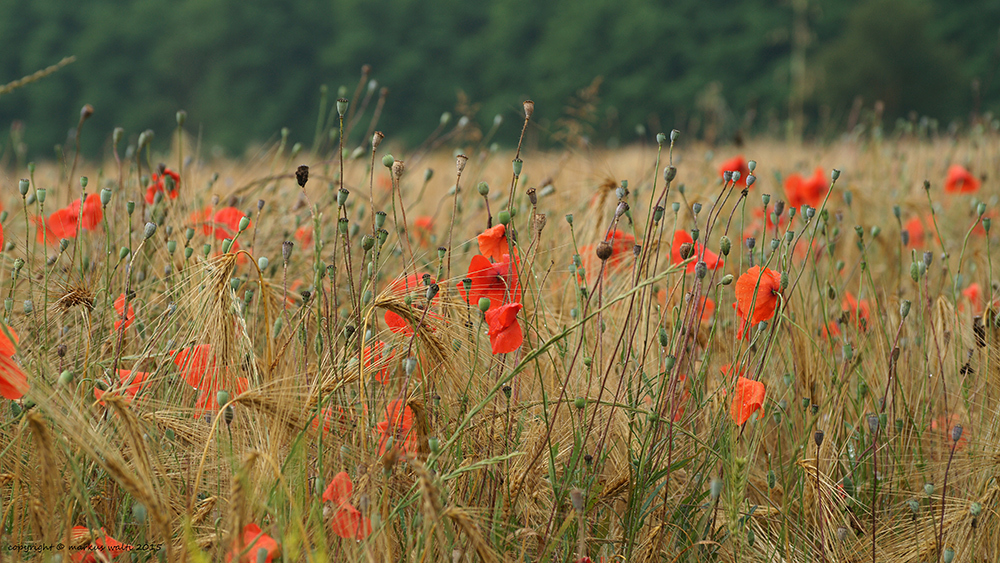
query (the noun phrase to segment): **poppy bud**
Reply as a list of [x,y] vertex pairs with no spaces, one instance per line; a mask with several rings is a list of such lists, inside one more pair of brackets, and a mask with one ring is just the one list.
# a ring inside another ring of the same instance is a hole
[[230,400],[230,395],[226,390],[221,390],[217,392],[217,401],[219,405],[226,405]]
[[30,183],[28,179],[21,179],[19,182],[19,191],[23,198],[28,193]]
[[963,427],[960,425],[955,425],[952,430],[951,435],[953,442],[958,442],[962,435],[963,431]]
[[787,271],[782,271],[780,277],[780,290],[785,291],[789,284],[789,275]]
[[154,235],[157,227],[155,223],[147,222],[144,228],[144,239],[148,239]]
[[658,336],[661,347],[666,347],[669,343],[669,335],[664,327],[660,327]]
[[664,173],[663,171],[664,178],[666,182],[671,182],[676,176],[677,171],[675,166],[670,165],[664,168]]
[[404,161],[400,160],[394,160],[392,164],[391,168],[393,175],[397,180],[401,177],[405,167]]
[[839,169],[833,169],[831,173],[831,178],[834,182],[838,180],[840,176],[841,172]]
[[244,231],[248,228],[250,221],[248,217],[244,215],[240,220],[238,227],[239,228],[239,232],[243,232]]
[[229,253],[230,250],[232,245],[232,239],[227,238],[223,240],[222,245],[222,251],[224,254]]
[[46,199],[46,189],[42,188],[38,189],[36,189],[35,195],[38,202],[40,203],[44,203]]
[[931,483],[925,483],[924,487],[924,491],[927,496],[931,496],[934,492],[935,488],[933,484]]
[[950,547],[944,549],[943,555],[943,559],[944,563],[950,563],[954,560],[955,554],[954,549]]
[[89,104],[85,104],[81,109],[80,115],[81,117],[81,121],[85,120],[92,116],[94,112],[93,106]]
[[908,300],[902,300],[900,307],[900,314],[903,320],[907,317],[910,311],[911,306],[911,302]]
[[574,219],[573,214],[566,214],[565,217],[566,222],[571,226],[573,225],[573,221]]
[[[484,313],[489,310],[491,304],[491,300],[485,297],[481,297],[478,302],[478,307],[480,311]],[[471,286],[471,279],[470,284]]]
[[970,513],[974,518],[980,515],[982,510],[982,506],[979,502],[975,502],[970,505],[970,510],[969,508]]
[[435,297],[439,290],[439,285],[435,283],[432,283],[427,286],[426,294],[426,298],[429,302]]
[[171,255],[175,253],[176,249],[176,241],[172,240],[168,241],[167,242],[167,247],[168,251]]
[[520,176],[522,170],[523,162],[520,158],[515,158],[512,163],[513,172],[515,176]]
[[585,407],[587,402],[585,398],[581,397],[576,397],[574,400],[574,406],[579,410],[583,410]]
[[468,160],[467,156],[463,154],[456,155],[456,168],[457,174],[461,175],[465,167]]
[[665,143],[667,138],[665,134],[661,132],[656,135],[656,139],[657,143],[661,146]]
[[112,194],[112,190],[108,188],[103,188],[100,193],[100,200],[103,207],[106,207],[109,203],[111,199]]
[[925,251],[923,254],[923,263],[927,268],[931,265],[933,258],[933,253],[930,251]]
[[511,213],[505,210],[498,213],[497,217],[499,223],[505,225],[509,224],[511,216]]
[[349,102],[346,98],[338,98],[336,101],[336,108],[340,117],[343,117],[346,112],[348,108]]
[[910,268],[910,275],[914,282],[918,282],[920,275],[919,264],[923,263],[913,262]]
[[761,200],[762,198],[763,205],[767,206],[769,204],[770,200],[770,194],[765,193],[761,195]]
[[[377,148],[383,140],[385,136],[381,131],[375,131],[372,138],[372,144],[373,150]],[[385,162],[383,159],[383,163]]]
[[721,281],[722,285],[726,285],[727,286],[731,284],[733,282],[734,278],[733,274],[726,274],[722,279]]
[[294,245],[293,241],[283,241],[282,246],[282,255],[284,264],[286,267],[288,263],[291,256]]
[[484,197],[489,194],[489,188],[488,184],[484,181],[483,181],[478,184],[477,189],[479,194]]

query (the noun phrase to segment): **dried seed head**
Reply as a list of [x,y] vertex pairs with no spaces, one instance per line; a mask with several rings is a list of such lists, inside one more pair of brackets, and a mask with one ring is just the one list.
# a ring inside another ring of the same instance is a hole
[[824,438],[824,433],[821,429],[814,432],[814,441],[818,449],[822,445]]
[[82,121],[86,120],[93,115],[94,111],[94,107],[89,104],[85,104],[81,109],[80,116]]
[[671,182],[676,176],[677,171],[675,167],[671,165],[664,168],[664,173],[663,171],[664,178],[666,182]]
[[526,192],[528,196],[529,200],[533,206],[537,206],[537,195],[535,187],[530,187]]
[[402,176],[405,167],[404,165],[404,161],[400,160],[393,160],[391,167],[393,175],[397,180]]
[[460,154],[456,156],[456,170],[458,175],[461,175],[465,168],[467,161],[468,163],[468,158],[465,154]]
[[373,150],[378,148],[385,136],[381,131],[375,131],[372,138],[372,146]]
[[530,120],[534,110],[534,102],[531,100],[525,100],[523,103],[523,107],[525,115],[526,120]]
[[612,248],[611,244],[607,241],[601,241],[597,246],[596,251],[596,255],[602,262],[607,260],[612,254]]
[[686,260],[692,256],[694,248],[692,243],[685,242],[680,246],[679,251],[680,256],[682,260]]
[[583,493],[580,489],[574,488],[570,492],[571,501],[575,511],[579,514],[582,514],[584,510],[584,500]]
[[306,165],[301,165],[296,169],[295,176],[299,186],[304,188],[308,180],[309,176],[309,167]]
[[962,436],[963,430],[962,425],[955,425],[952,430],[951,435],[953,442],[958,442]]
[[282,242],[282,255],[284,264],[287,268],[287,266],[291,256],[294,245],[293,241],[286,241],[288,240]]

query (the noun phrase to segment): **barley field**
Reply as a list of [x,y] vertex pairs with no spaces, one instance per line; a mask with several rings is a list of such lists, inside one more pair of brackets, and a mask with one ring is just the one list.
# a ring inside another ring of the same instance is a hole
[[[864,129],[825,144],[749,138],[740,146],[709,146],[668,130],[647,143],[608,151],[570,142],[564,150],[498,149],[490,141],[502,136],[512,147],[533,125],[528,101],[522,121],[473,139],[439,133],[418,149],[404,150],[372,126],[356,147],[311,150],[277,141],[241,158],[211,158],[179,118],[168,151],[153,151],[148,132],[130,141],[113,132],[106,159],[66,158],[2,169],[0,284],[4,302],[0,363],[0,561],[467,561],[982,562],[1000,559],[1000,277],[992,260],[1000,179],[1000,135],[989,121],[951,135],[915,128]],[[331,139],[342,138],[347,100],[341,100]]]

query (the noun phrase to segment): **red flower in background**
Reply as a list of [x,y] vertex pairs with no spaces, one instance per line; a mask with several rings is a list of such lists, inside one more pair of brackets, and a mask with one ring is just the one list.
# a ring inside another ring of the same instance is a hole
[[114,309],[116,313],[116,318],[112,332],[112,337],[122,326],[123,322],[122,318],[124,315],[124,328],[127,329],[133,323],[135,314],[134,309],[131,303],[128,303],[126,315],[126,297],[123,292],[113,303]]
[[82,202],[79,198],[66,207],[57,210],[44,220],[38,217],[34,219],[36,226],[36,241],[51,244],[58,244],[61,238],[70,239],[76,237],[81,226],[86,230],[95,230],[103,218],[103,211],[99,195],[90,193]]
[[428,247],[431,243],[431,237],[434,227],[433,218],[429,216],[417,216],[414,221],[414,236],[419,246],[424,247]]
[[721,268],[724,264],[717,254],[707,249],[700,243],[694,242],[691,236],[687,231],[681,230],[677,230],[674,234],[671,252],[671,264],[681,264],[684,260],[681,256],[680,249],[683,244],[688,243],[693,245],[693,259],[686,267],[687,273],[694,273],[698,260],[702,259],[702,252],[704,252],[704,260],[709,270]]
[[[606,239],[612,247],[612,253],[606,262],[605,275],[613,270],[617,269],[629,258],[634,256],[634,249],[636,242],[634,236],[619,230],[614,230],[609,235],[610,239]],[[591,271],[591,267],[595,260],[599,261],[595,254],[595,246],[591,245],[580,248],[580,250],[585,262],[587,271]]]
[[[30,387],[25,374],[12,358],[16,351],[16,345],[19,339],[12,327],[0,327],[0,396],[12,400],[20,399]],[[10,333],[10,337],[4,332],[4,328]]]
[[[294,238],[304,246],[312,246],[314,238],[313,237],[313,229],[311,224],[303,224],[298,228],[294,234]],[[237,223],[237,229],[238,227],[238,221]]]
[[954,164],[949,167],[945,183],[945,191],[951,193],[970,193],[978,191],[980,187],[980,181],[961,165]]
[[[412,274],[404,278],[395,280],[388,288],[390,293],[398,295],[414,294],[412,308],[421,309],[426,306],[426,299],[424,295],[427,287],[424,283],[421,275]],[[383,318],[392,332],[409,336],[414,335],[414,329],[399,314],[387,310]],[[429,284],[435,283],[434,278],[428,277]],[[436,294],[432,300],[432,304],[438,298]]]
[[498,224],[481,233],[477,238],[481,254],[494,261],[505,261],[505,256],[510,254],[510,249],[506,235],[505,225]]
[[842,309],[849,312],[852,321],[860,328],[865,328],[869,320],[870,312],[868,301],[863,299],[859,301],[855,296],[848,291],[845,295],[844,301],[842,303]]
[[489,309],[485,314],[493,355],[512,352],[523,344],[523,335],[522,330],[516,318],[523,306],[521,303],[512,303]]
[[918,217],[913,217],[904,224],[903,229],[908,233],[909,239],[907,247],[915,247],[924,242],[925,234],[925,229],[922,220]]
[[263,561],[267,563],[271,563],[280,552],[278,544],[273,538],[263,532],[256,523],[250,523],[244,527],[242,535],[242,542],[235,542],[225,561],[230,563],[235,560],[241,563],[259,563],[263,560],[259,556],[260,550],[265,550]]
[[118,541],[108,535],[103,527],[95,532],[84,526],[75,526],[71,529],[70,540],[73,545],[78,545],[82,542],[91,539],[88,550],[76,550],[71,557],[72,563],[96,563],[111,561],[133,549],[133,546]]
[[376,423],[376,435],[379,439],[378,446],[378,455],[383,456],[388,448],[388,442],[391,437],[395,445],[403,454],[410,453],[417,453],[418,445],[416,433],[413,429],[413,413],[410,407],[401,400],[394,400],[387,405],[385,420]]
[[81,212],[81,202],[79,199],[70,204],[68,208],[72,213],[74,220],[79,217],[82,227],[86,230],[95,230],[103,218],[103,211],[101,202],[98,194],[89,194],[82,203],[82,215]]
[[[135,398],[148,378],[149,373],[145,372],[134,372],[134,378],[132,370],[118,369],[118,373],[121,384],[118,388],[119,394],[121,394],[126,403],[131,403]],[[95,398],[104,406],[102,398],[110,391],[105,391],[95,387],[94,392]]]
[[[165,192],[170,199],[175,199],[179,196],[180,175],[168,168],[164,168],[163,175],[153,173],[150,184],[147,188],[145,199],[148,204],[153,204],[155,200],[155,196],[157,192]],[[166,191],[165,182],[165,177],[170,177],[173,181],[173,187],[171,191]]]
[[353,484],[346,472],[339,472],[331,481],[326,488],[322,497],[324,501],[332,502],[334,511],[331,525],[335,534],[343,538],[361,540],[371,534],[372,528],[370,519],[363,517],[359,510],[349,502],[353,489]]
[[387,383],[390,371],[389,363],[395,355],[394,349],[387,356],[383,352],[386,343],[380,341],[376,341],[365,347],[363,354],[363,365],[368,372],[373,369],[377,370],[373,377],[377,381],[383,384]]
[[[221,381],[216,359],[212,353],[210,344],[203,344],[169,352],[174,356],[173,361],[180,369],[187,383],[200,392],[196,404],[195,418],[200,417],[203,411],[214,411],[219,409],[217,395],[220,390],[227,389],[224,385],[229,382]],[[232,381],[234,397],[246,392],[249,387],[247,378],[239,377]]]
[[763,403],[765,396],[765,387],[763,383],[740,376],[737,380],[733,401],[730,410],[730,414],[733,420],[738,426],[742,426],[750,417],[753,413],[762,408]]
[[746,161],[742,155],[737,155],[722,163],[719,168],[719,174],[721,178],[726,171],[739,172],[740,174],[740,179],[745,182],[746,177],[749,175],[749,169]]
[[805,203],[814,208],[820,206],[829,186],[826,174],[822,168],[816,168],[813,177],[806,179],[796,173],[791,174],[786,178],[784,189],[789,206],[799,208]]
[[777,304],[777,296],[780,292],[780,274],[768,268],[761,272],[760,266],[754,266],[740,276],[735,285],[735,290],[737,301],[734,305],[741,322],[738,331],[738,338],[749,338],[750,330],[756,325],[773,317]]
[[458,287],[462,298],[472,305],[477,305],[480,298],[487,297],[491,302],[490,308],[498,307],[506,303],[521,302],[522,293],[515,270],[509,262],[509,255],[503,255],[504,260],[492,263],[484,255],[474,255],[470,261],[468,276],[472,283],[469,294],[465,292],[464,283],[459,282]]

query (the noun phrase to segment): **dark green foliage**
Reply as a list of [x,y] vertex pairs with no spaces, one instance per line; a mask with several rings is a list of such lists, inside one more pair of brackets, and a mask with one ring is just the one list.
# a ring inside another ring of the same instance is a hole
[[[155,129],[157,145],[168,143],[176,109],[188,110],[190,132],[203,131],[205,143],[241,151],[249,141],[275,139],[283,126],[291,129],[290,141],[311,147],[322,84],[330,87],[330,103],[342,85],[352,97],[364,63],[373,65],[372,77],[390,90],[379,127],[394,141],[415,145],[437,126],[442,111],[465,111],[485,131],[496,113],[518,122],[523,98],[537,101],[535,139],[550,143],[572,98],[601,76],[599,87],[577,103],[577,108],[593,104],[579,133],[600,141],[633,141],[637,124],[644,125],[648,142],[656,132],[677,128],[688,134],[726,140],[738,130],[762,131],[788,116],[793,13],[791,3],[711,0],[578,0],[479,2],[452,0],[341,0],[330,2],[245,0],[41,1],[0,3],[0,83],[11,81],[75,54],[79,60],[55,75],[0,98],[0,128],[21,120],[32,157],[51,155],[53,144],[63,144],[82,104],[92,103],[96,110],[84,136],[85,150],[93,156],[108,143],[113,126],[123,126],[132,143],[141,129]],[[1000,5],[990,1],[808,0],[804,13],[810,36],[805,55],[809,82],[804,115],[813,123],[821,115],[833,115],[833,127],[841,127],[855,97],[861,95],[869,108],[879,98],[886,103],[886,122],[914,111],[944,120],[1000,108],[998,24]],[[348,144],[357,146],[368,123],[364,118]],[[499,135],[498,140],[512,143],[513,135]]]

